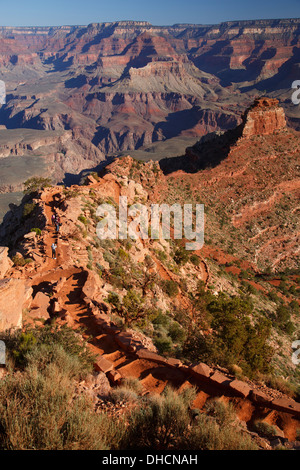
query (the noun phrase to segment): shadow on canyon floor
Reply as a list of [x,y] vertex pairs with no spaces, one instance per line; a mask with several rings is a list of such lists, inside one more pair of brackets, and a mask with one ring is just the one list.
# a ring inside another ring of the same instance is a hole
[[242,127],[240,124],[237,128],[220,133],[212,133],[205,136],[193,146],[186,149],[185,155],[172,158],[167,158],[160,160],[159,164],[161,169],[165,175],[181,170],[187,173],[196,173],[207,168],[214,168],[222,161],[227,158],[232,146],[236,143],[242,132]]

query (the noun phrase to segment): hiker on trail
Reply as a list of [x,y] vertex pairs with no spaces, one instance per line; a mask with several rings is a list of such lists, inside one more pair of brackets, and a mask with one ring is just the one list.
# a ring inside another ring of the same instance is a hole
[[55,259],[56,259],[56,251],[57,245],[54,243],[53,242],[51,246],[52,252],[52,258]]
[[54,226],[56,219],[56,217],[54,213],[52,216],[52,223]]
[[60,225],[57,221],[56,224],[56,232],[59,232]]

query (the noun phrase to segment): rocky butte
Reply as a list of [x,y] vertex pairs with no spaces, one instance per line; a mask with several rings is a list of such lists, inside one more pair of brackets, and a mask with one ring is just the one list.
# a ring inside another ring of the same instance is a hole
[[247,110],[243,118],[243,126],[242,137],[248,137],[256,135],[270,135],[281,131],[286,130],[286,121],[284,109],[279,105],[279,101],[276,99],[261,98],[255,100],[253,105]]

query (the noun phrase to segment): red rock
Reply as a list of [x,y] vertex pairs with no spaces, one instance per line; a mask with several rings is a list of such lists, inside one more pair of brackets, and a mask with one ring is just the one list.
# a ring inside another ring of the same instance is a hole
[[251,388],[248,384],[242,381],[236,379],[229,383],[229,388],[233,390],[236,394],[245,398],[250,394]]
[[8,270],[13,266],[13,262],[11,260],[8,255],[8,248],[6,247],[0,247],[0,279],[4,277]]
[[95,369],[106,374],[106,373],[110,371],[114,368],[112,363],[110,361],[103,357],[100,357],[96,362],[94,365]]
[[163,364],[167,364],[167,360],[161,356],[157,354],[146,349],[141,349],[136,352],[136,356],[140,359],[142,359],[159,363]]
[[100,296],[99,297],[99,292],[103,284],[99,276],[96,272],[88,270],[87,274],[87,278],[85,283],[82,289],[82,297],[85,298],[92,300],[98,301]]
[[182,362],[178,359],[174,358],[168,358],[167,360],[167,364],[172,367],[176,367],[174,368],[180,367],[182,366]]
[[264,135],[273,134],[277,131],[281,131],[286,129],[286,123],[285,114],[283,108],[278,105],[279,103],[277,99],[261,98],[254,101],[254,103],[246,112],[243,118],[244,125],[242,133],[243,137],[250,137],[256,135]]
[[106,375],[102,372],[96,372],[92,374],[90,374],[86,377],[85,381],[88,387],[92,387],[94,391],[95,389],[99,395],[103,396],[107,396],[110,392],[111,388],[109,381]]
[[31,306],[34,309],[39,308],[43,308],[47,309],[49,305],[50,301],[50,299],[47,295],[40,291],[41,292],[37,292],[37,293],[32,301]]
[[112,324],[106,322],[102,322],[101,327],[101,328],[105,333],[113,335],[118,335],[120,333],[120,329],[114,325],[110,325]]
[[211,376],[210,376],[209,380],[216,384],[225,386],[229,385],[230,381],[230,379],[219,371],[215,371],[213,375]]
[[11,278],[9,279],[0,280],[0,331],[4,331],[10,329],[18,329],[22,327],[22,314],[26,291],[25,281]]
[[202,378],[209,378],[211,375],[213,371],[212,370],[210,367],[203,363],[200,363],[191,368],[191,373],[197,377]]
[[273,400],[262,392],[258,390],[251,390],[250,397],[252,400],[258,403],[263,404],[268,404]]
[[123,332],[120,333],[115,335],[115,340],[119,346],[123,349],[127,351],[131,344],[132,337],[130,334]]
[[119,372],[115,370],[112,370],[107,373],[107,375],[108,379],[114,384],[120,384],[123,377],[122,376]]
[[300,418],[300,403],[298,403],[291,399],[287,398],[279,398],[272,400],[271,404],[275,409],[284,412],[291,413],[296,416]]

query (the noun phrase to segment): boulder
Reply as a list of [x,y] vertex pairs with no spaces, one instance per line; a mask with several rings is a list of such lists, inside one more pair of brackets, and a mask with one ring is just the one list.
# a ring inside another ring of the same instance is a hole
[[47,309],[49,306],[50,301],[49,296],[40,291],[37,293],[32,301],[31,306],[31,308],[35,309],[42,308]]
[[107,375],[108,379],[113,383],[111,384],[115,384],[117,385],[121,383],[123,377],[122,376],[119,372],[115,370],[110,370]]
[[35,296],[34,298],[31,302],[29,306],[29,311],[26,315],[26,317],[33,319],[42,319],[46,320],[50,318],[48,309],[50,305],[50,299],[47,295],[42,292],[38,292]]
[[120,333],[115,335],[115,339],[117,343],[122,349],[127,350],[128,350],[131,345],[132,337],[129,333],[123,332]]
[[262,392],[258,390],[251,390],[250,396],[251,400],[259,404],[266,405],[267,405],[273,400]]
[[210,381],[217,385],[228,386],[230,382],[230,379],[219,371],[215,371],[213,375],[211,376],[210,377]]
[[272,400],[271,404],[273,408],[279,411],[290,413],[298,417],[300,417],[300,403],[298,403],[291,399],[287,398],[279,398]]
[[103,396],[101,397],[107,396],[109,395],[111,388],[109,381],[107,377],[104,372],[96,372],[93,374],[89,374],[86,379],[85,381],[87,385],[87,386],[92,387],[92,389],[97,391],[98,395]]
[[152,362],[154,362],[162,364],[167,364],[167,360],[161,356],[157,354],[146,349],[141,349],[136,352],[136,356],[140,359],[143,359]]
[[182,362],[178,359],[174,358],[168,358],[167,360],[167,364],[172,367],[177,368],[181,367],[182,366]]
[[26,289],[25,280],[10,278],[6,279],[0,280],[0,331],[4,331],[10,329],[20,329],[22,326],[22,314],[25,297]]
[[94,367],[96,371],[99,371],[105,373],[105,374],[114,369],[113,363],[103,357],[99,357],[97,361],[95,362]]
[[88,273],[86,281],[82,289],[82,297],[85,298],[99,302],[103,301],[102,300],[102,297],[100,293],[100,290],[102,287],[103,282],[101,280],[99,276],[96,272],[92,271],[88,271]]
[[11,259],[9,258],[8,253],[8,248],[6,247],[0,247],[0,279],[2,279],[13,265],[13,263]]
[[247,383],[236,379],[229,383],[229,387],[235,394],[244,398],[245,398],[250,394],[251,388]]
[[201,379],[205,379],[209,378],[212,374],[213,371],[212,370],[209,366],[204,363],[199,363],[192,367],[191,370],[192,375],[196,377]]

